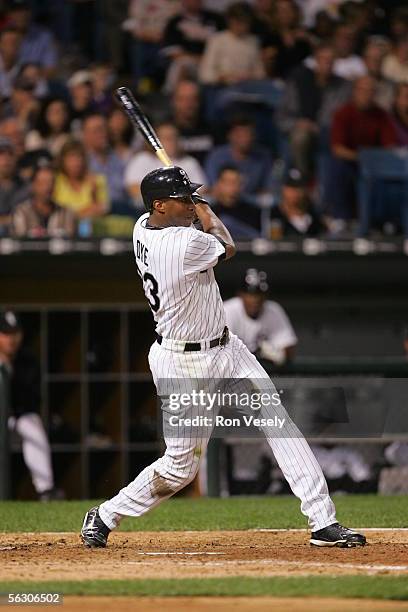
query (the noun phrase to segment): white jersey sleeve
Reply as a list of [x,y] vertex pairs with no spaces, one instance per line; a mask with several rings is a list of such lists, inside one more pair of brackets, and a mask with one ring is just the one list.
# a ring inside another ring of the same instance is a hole
[[214,267],[225,254],[225,246],[216,238],[210,234],[207,234],[193,228],[191,228],[188,243],[185,252],[183,264],[183,270],[186,275],[204,271]]
[[276,302],[272,301],[267,301],[265,304],[264,312],[261,318],[264,335],[269,342],[277,349],[282,349],[296,345],[298,340],[291,323],[283,308]]

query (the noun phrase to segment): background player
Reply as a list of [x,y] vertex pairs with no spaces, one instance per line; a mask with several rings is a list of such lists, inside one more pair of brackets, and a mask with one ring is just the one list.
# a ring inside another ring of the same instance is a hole
[[10,394],[11,414],[9,418],[9,429],[18,433],[22,440],[22,449],[24,461],[31,474],[33,484],[40,501],[46,501],[63,498],[63,492],[54,488],[54,482],[49,441],[41,419],[38,413],[41,401],[41,388],[40,369],[36,358],[31,352],[22,346],[23,338],[23,331],[19,320],[14,312],[8,310],[0,314],[0,364],[5,370],[10,382]]
[[[148,213],[141,216],[135,225],[133,239],[137,268],[156,323],[157,339],[149,351],[149,365],[160,397],[162,380],[173,383],[172,389],[182,388],[183,380],[206,380],[210,391],[216,392],[220,380],[242,383],[246,389],[250,386],[275,394],[276,390],[265,371],[238,337],[229,333],[225,323],[225,314],[213,268],[221,259],[228,259],[235,254],[235,246],[227,229],[195,191],[201,186],[191,183],[183,169],[176,167],[157,169],[145,176],[141,185],[141,193]],[[197,473],[201,456],[205,452],[212,426],[197,429],[187,425],[164,431],[166,450],[163,456],[146,468],[114,497],[89,510],[85,516],[81,532],[83,543],[89,547],[105,547],[110,530],[116,528],[124,516],[141,516],[191,482]],[[307,443],[280,403],[260,410],[258,415],[283,419],[283,427],[280,431],[264,429],[267,441],[292,490],[301,501],[301,510],[308,518],[312,532],[311,543],[320,546],[356,546],[365,544],[365,537],[336,523],[334,504],[329,495],[324,476]],[[180,416],[208,415],[206,405],[194,409],[191,403],[180,412]],[[165,426],[170,408],[168,402],[162,405]],[[191,224],[197,216],[204,231],[198,230]]]
[[252,353],[256,354],[261,358],[272,361],[275,365],[280,366],[293,358],[297,338],[289,319],[282,307],[277,302],[267,299],[269,288],[266,272],[251,268],[246,271],[238,296],[224,302],[227,324],[230,331],[239,337]]

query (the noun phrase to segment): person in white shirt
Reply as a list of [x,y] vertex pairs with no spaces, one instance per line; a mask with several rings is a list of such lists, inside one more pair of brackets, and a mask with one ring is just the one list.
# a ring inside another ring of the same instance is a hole
[[282,365],[294,357],[294,350],[297,343],[297,337],[291,324],[283,308],[276,302],[267,299],[268,289],[267,276],[265,272],[250,268],[246,272],[241,290],[237,296],[224,302],[227,324],[230,330],[237,335],[252,353],[257,353],[261,358],[272,361],[276,365]]
[[[333,37],[332,44],[336,58],[333,67],[333,74],[341,78],[352,81],[367,74],[368,70],[366,65],[361,57],[355,53],[356,39],[356,32],[354,28],[344,23],[339,23],[336,28]],[[310,56],[304,62],[307,67],[314,69],[316,62],[314,57]]]
[[199,76],[202,83],[214,85],[231,85],[243,81],[263,79],[265,75],[259,44],[256,38],[251,32],[253,16],[251,8],[243,3],[234,3],[228,10],[226,15],[227,29],[213,34],[207,42],[200,67]]
[[[203,184],[205,181],[204,173],[198,161],[193,157],[182,152],[179,141],[179,134],[178,130],[172,123],[164,122],[156,127],[157,134],[173,164],[184,169],[193,182]],[[140,185],[144,176],[150,172],[158,168],[159,164],[156,155],[146,146],[146,150],[136,153],[126,167],[124,176],[125,186],[136,207],[143,207],[140,189]]]

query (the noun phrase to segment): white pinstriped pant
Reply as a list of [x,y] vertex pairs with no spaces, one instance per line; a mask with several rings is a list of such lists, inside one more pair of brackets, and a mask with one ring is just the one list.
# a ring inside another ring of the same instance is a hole
[[[200,458],[208,442],[210,430],[203,431],[197,435],[197,427],[171,438],[165,434],[166,450],[163,456],[146,468],[128,485],[115,496],[101,505],[99,511],[102,520],[111,529],[115,528],[124,516],[140,516],[156,506],[192,481],[198,470]],[[327,485],[322,471],[308,444],[282,406],[268,408],[266,413],[255,415],[272,417],[276,415],[285,419],[284,425],[277,435],[272,435],[270,427],[265,433],[267,441],[281,469],[293,492],[301,501],[301,511],[307,517],[312,532],[336,522],[334,505],[329,495]],[[224,347],[217,347],[205,351],[184,353],[165,349],[155,342],[149,351],[149,362],[155,384],[161,379],[243,379],[255,382],[262,378],[262,385],[270,377],[247,348],[234,334],[230,334],[230,342]],[[275,388],[272,382],[268,383],[268,391],[274,394]]]

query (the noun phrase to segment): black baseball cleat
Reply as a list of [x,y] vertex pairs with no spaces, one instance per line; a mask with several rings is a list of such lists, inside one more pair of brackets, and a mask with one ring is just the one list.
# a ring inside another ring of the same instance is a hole
[[324,547],[336,547],[345,548],[363,546],[366,544],[366,540],[365,536],[343,526],[336,522],[311,534],[310,544],[315,546]]
[[106,547],[107,541],[110,531],[110,530],[103,522],[99,515],[98,506],[95,506],[86,513],[81,531],[81,539],[85,546],[91,548]]

